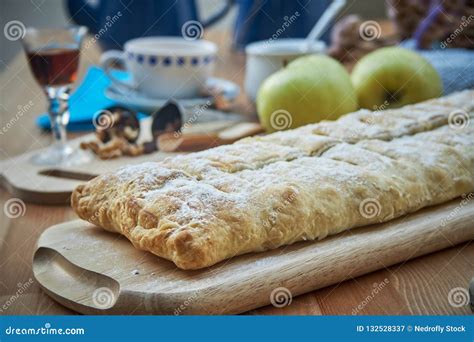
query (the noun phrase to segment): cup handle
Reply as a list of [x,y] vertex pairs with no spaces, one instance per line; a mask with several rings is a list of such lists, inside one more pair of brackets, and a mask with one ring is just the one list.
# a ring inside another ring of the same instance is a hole
[[110,79],[113,83],[128,90],[135,90],[135,86],[129,83],[119,79],[113,76],[111,70],[113,70],[112,65],[114,63],[118,63],[125,66],[125,62],[124,53],[118,50],[109,50],[101,55],[100,64],[103,69],[105,73]]

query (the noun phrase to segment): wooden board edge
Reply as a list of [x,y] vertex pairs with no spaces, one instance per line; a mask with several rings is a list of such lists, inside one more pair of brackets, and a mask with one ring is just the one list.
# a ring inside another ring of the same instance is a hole
[[[360,249],[361,259],[369,258],[373,260],[372,264],[362,264],[352,268],[352,273],[344,277],[331,271],[331,265],[325,265],[317,267],[295,267],[294,262],[287,265],[277,265],[265,270],[266,274],[256,283],[249,279],[247,284],[239,284],[239,288],[246,286],[253,289],[250,300],[232,295],[240,290],[228,284],[218,284],[202,290],[199,294],[188,292],[178,292],[171,294],[162,294],[158,293],[145,296],[124,289],[120,289],[113,307],[105,309],[82,305],[58,293],[54,293],[35,272],[35,277],[41,285],[54,299],[71,309],[85,314],[130,314],[133,306],[133,314],[176,314],[176,309],[186,302],[192,302],[178,314],[236,314],[270,304],[270,290],[283,286],[291,289],[293,295],[297,295],[331,285],[338,282],[372,272],[383,267],[376,261],[388,252],[390,257],[382,266],[387,267],[402,262],[474,239],[473,220],[462,220],[466,217],[455,217],[446,223],[435,227],[427,221],[423,223],[424,217],[431,212],[439,211],[439,206],[426,208],[408,216],[413,220],[419,220],[418,224],[424,224],[428,237],[411,230],[399,244],[394,244],[389,251],[378,250],[376,255],[364,255],[363,245]],[[408,255],[404,243],[416,236],[416,253]],[[374,234],[379,231],[376,226],[358,227],[356,233],[365,234]],[[440,206],[445,206],[444,215],[449,214],[453,209],[459,207],[459,201],[455,200]],[[470,203],[467,207],[461,208],[462,214],[474,219],[474,204]],[[272,274],[279,274],[275,268],[289,267],[285,279],[271,277]],[[53,229],[60,229],[66,225],[85,223],[81,219],[49,227],[47,231]],[[355,261],[352,257],[339,260],[348,267]],[[399,229],[403,229],[403,224],[398,224],[396,220],[389,222]],[[298,260],[303,265],[313,261],[309,260]],[[232,298],[224,302],[217,300],[225,297]],[[37,268],[37,263],[33,262],[33,269]],[[198,295],[199,303],[193,302]],[[388,229],[387,223],[381,225]],[[41,248],[41,238],[38,242]]]

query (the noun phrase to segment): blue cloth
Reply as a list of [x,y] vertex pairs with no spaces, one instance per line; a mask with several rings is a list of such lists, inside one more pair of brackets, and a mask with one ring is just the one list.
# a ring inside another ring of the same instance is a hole
[[[91,131],[95,129],[92,122],[93,115],[100,110],[116,104],[115,102],[105,97],[104,92],[109,85],[111,81],[99,67],[94,66],[89,68],[81,84],[72,94],[69,102],[70,120],[67,126],[68,131]],[[37,118],[37,124],[41,129],[50,130],[50,123],[48,115],[44,114]],[[127,79],[129,75],[125,72],[119,71],[114,71],[114,76],[120,79]]]
[[462,49],[456,49],[452,49],[438,50],[440,49],[417,51],[428,60],[439,73],[443,83],[444,91],[445,95],[458,91],[471,88],[474,88],[474,53],[472,50]]
[[434,45],[432,50],[417,50],[415,47],[415,40],[407,40],[402,43],[401,46],[412,49],[428,60],[438,72],[442,80],[444,89],[444,94],[447,95],[454,92],[466,89],[474,88],[474,51],[466,49],[454,48],[442,49],[438,46]]

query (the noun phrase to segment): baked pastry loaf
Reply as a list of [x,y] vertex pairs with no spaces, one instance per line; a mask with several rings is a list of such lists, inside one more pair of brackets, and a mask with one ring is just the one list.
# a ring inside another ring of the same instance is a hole
[[394,110],[375,112],[363,110],[347,115],[336,121],[324,122],[261,137],[247,138],[233,144],[165,160],[124,167],[115,172],[102,175],[76,188],[72,196],[72,206],[79,216],[108,230],[123,234],[138,248],[170,260],[183,269],[199,269],[240,254],[267,250],[299,241],[320,239],[351,228],[390,220],[424,207],[444,202],[474,190],[474,128],[468,123],[474,108],[474,91],[465,91],[450,96]]

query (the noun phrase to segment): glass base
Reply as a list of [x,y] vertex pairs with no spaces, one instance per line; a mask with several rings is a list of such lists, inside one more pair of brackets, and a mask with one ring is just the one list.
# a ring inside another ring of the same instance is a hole
[[86,164],[92,160],[92,157],[90,153],[79,149],[76,149],[68,145],[54,145],[31,157],[31,162],[36,165],[47,166],[70,166]]

